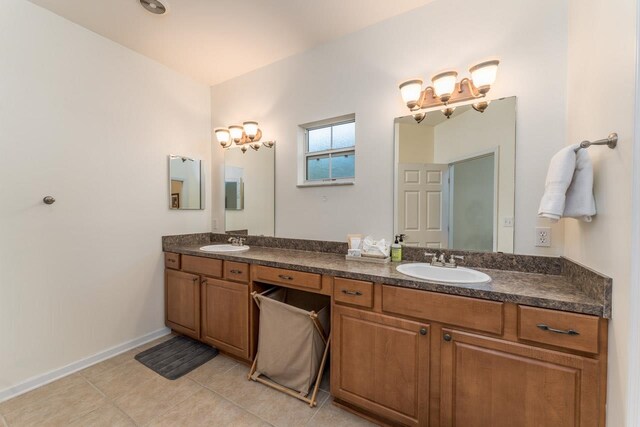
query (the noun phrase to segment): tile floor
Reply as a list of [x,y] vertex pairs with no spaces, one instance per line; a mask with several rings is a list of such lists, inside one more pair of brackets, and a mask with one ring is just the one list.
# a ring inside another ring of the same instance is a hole
[[372,426],[372,424],[333,405],[326,386],[319,396],[318,407],[312,409],[303,402],[247,379],[248,367],[221,354],[177,381],[169,381],[134,360],[134,355],[171,337],[166,336],[13,399],[0,403],[0,427],[37,426],[83,426],[87,427],[114,426],[329,426]]

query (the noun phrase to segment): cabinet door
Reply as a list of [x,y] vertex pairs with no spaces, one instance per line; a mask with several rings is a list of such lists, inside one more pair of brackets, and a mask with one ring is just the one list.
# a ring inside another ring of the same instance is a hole
[[442,426],[487,427],[551,426],[558,427],[597,426],[599,418],[598,409],[598,366],[596,360],[451,330],[443,330],[441,349],[441,410],[440,417]]
[[166,325],[175,331],[192,337],[198,339],[200,334],[200,303],[199,276],[174,270],[165,269],[165,301]]
[[409,425],[426,425],[428,421],[429,385],[429,325],[404,320],[362,310],[334,305],[332,352],[332,393],[338,398],[379,415],[391,421]]
[[248,338],[249,334],[248,325],[249,293],[247,284],[231,282],[204,277],[202,283],[202,340],[222,350],[236,355],[245,359],[249,358],[248,349]]

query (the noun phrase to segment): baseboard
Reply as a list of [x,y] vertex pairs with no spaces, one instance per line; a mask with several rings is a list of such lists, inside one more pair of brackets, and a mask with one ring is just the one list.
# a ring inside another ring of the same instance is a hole
[[171,332],[169,328],[163,328],[131,340],[65,366],[31,378],[23,382],[16,385],[0,391],[0,402],[7,400],[20,395],[64,377],[98,363],[122,353],[168,334]]

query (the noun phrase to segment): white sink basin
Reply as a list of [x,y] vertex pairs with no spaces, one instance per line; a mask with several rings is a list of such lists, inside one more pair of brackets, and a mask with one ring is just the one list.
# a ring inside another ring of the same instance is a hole
[[216,245],[210,245],[201,247],[200,250],[208,252],[217,252],[221,253],[236,252],[244,252],[249,251],[250,247],[245,245],[239,246],[228,244],[220,244]]
[[461,267],[454,268],[438,267],[432,266],[427,263],[408,263],[397,266],[396,270],[403,274],[420,279],[448,283],[466,284],[475,283],[486,283],[491,281],[491,277],[484,273],[472,269]]

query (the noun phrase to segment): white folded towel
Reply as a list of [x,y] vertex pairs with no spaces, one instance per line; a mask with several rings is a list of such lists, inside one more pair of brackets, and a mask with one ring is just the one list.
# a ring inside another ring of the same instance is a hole
[[546,179],[545,192],[539,206],[538,216],[550,219],[557,222],[562,216],[578,218],[587,221],[591,221],[591,216],[596,214],[593,192],[593,169],[588,152],[583,149],[576,152],[579,147],[579,143],[564,148],[554,155],[551,159]]
[[592,216],[596,214],[596,207],[593,192],[593,166],[587,149],[581,149],[576,154],[576,165],[575,170],[571,184],[567,190],[565,206],[563,216],[581,219],[587,222],[591,222]]

